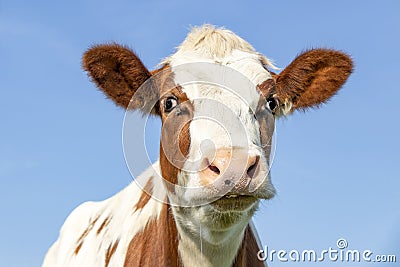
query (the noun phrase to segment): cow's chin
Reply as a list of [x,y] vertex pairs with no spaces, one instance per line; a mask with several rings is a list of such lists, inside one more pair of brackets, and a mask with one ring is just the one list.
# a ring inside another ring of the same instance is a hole
[[242,195],[229,193],[222,196],[217,197],[214,195],[196,195],[196,197],[190,199],[192,203],[197,203],[197,205],[187,205],[188,198],[183,205],[174,205],[174,210],[178,215],[184,221],[189,219],[195,225],[199,225],[212,231],[223,231],[238,225],[246,225],[259,206],[260,198],[252,195]]
[[216,231],[224,231],[241,224],[246,224],[250,219],[259,206],[259,199],[249,196],[239,196],[235,197],[230,197],[232,198],[223,197],[215,201],[205,205],[193,208],[194,212],[198,214],[198,220],[206,227],[211,230]]
[[252,207],[258,203],[258,199],[256,197],[249,195],[228,194],[208,204],[217,212],[224,213],[241,212],[245,212],[246,210],[250,210]]

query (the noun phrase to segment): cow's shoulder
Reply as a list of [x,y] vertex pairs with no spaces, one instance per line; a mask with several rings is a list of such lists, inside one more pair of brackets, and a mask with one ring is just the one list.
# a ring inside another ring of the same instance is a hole
[[[158,162],[147,169],[143,174],[138,177],[125,188],[113,196],[105,200],[97,202],[89,201],[82,204],[73,210],[64,223],[60,231],[59,237],[49,250],[45,258],[43,266],[110,266],[122,264],[130,242],[136,233],[142,230],[148,221],[158,216],[162,207],[162,199],[166,197],[157,175],[158,173]],[[157,198],[151,197],[149,193],[157,195]]]

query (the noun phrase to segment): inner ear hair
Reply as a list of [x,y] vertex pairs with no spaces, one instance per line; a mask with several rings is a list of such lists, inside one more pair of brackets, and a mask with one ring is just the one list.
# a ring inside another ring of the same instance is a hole
[[328,49],[313,49],[302,53],[294,59],[292,63],[288,66],[278,75],[274,75],[276,80],[276,94],[282,104],[289,102],[291,103],[290,107],[292,111],[296,109],[304,109],[312,107],[317,107],[322,104],[327,102],[332,96],[336,94],[352,72],[353,68],[353,64],[350,56],[342,52]]

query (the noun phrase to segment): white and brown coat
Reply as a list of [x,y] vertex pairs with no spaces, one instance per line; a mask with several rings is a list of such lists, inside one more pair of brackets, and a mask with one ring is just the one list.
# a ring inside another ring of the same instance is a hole
[[160,70],[149,71],[131,50],[117,44],[98,45],[88,50],[83,57],[83,66],[100,89],[119,106],[129,110],[140,110],[144,113],[159,116],[162,121],[162,128],[159,161],[155,163],[126,188],[109,199],[99,202],[87,202],[75,209],[63,225],[59,238],[47,253],[43,266],[265,266],[257,257],[259,247],[258,236],[251,222],[251,218],[262,199],[271,199],[275,193],[270,176],[271,141],[275,118],[289,114],[295,110],[316,107],[325,102],[339,90],[352,71],[352,60],[344,53],[326,49],[312,49],[301,54],[279,74],[272,73],[274,67],[268,59],[254,50],[252,46],[229,30],[206,25],[193,29],[174,54],[162,61]]

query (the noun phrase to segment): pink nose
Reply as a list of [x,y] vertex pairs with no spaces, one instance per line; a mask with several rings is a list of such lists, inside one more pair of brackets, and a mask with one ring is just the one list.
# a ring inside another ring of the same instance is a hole
[[204,159],[206,168],[203,169],[200,174],[200,179],[203,185],[214,183],[217,179],[221,179],[220,183],[222,182],[224,185],[238,188],[245,188],[251,179],[256,176],[259,168],[259,156],[249,156],[248,150],[232,149],[218,149],[215,153],[214,157],[207,157]]

